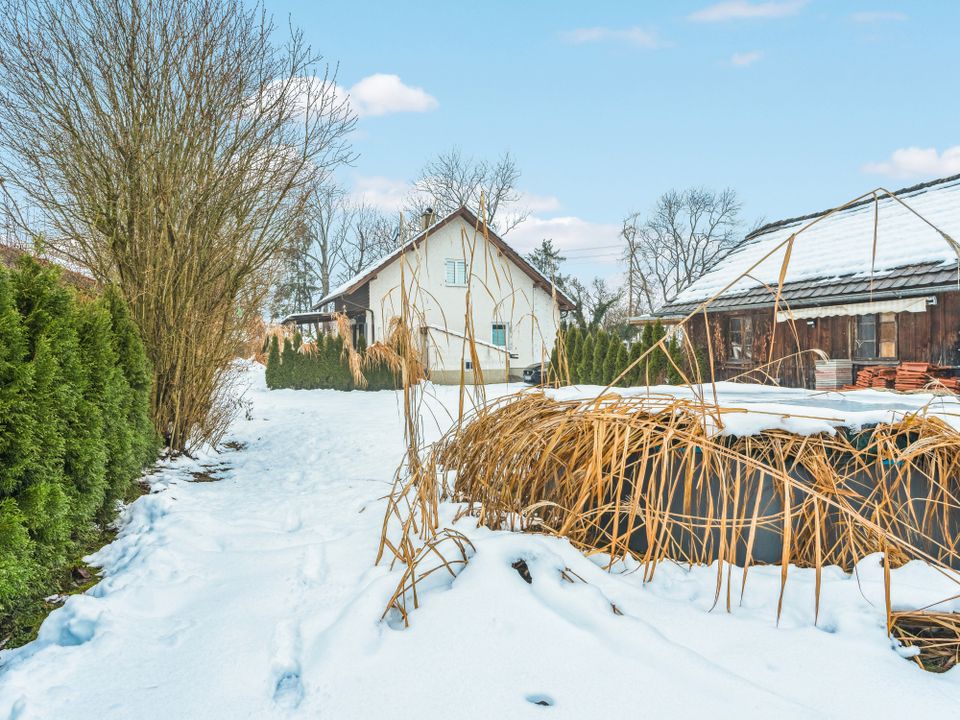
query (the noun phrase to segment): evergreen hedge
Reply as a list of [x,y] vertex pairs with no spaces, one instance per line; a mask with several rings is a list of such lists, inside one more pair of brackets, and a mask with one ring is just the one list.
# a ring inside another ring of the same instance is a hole
[[[571,383],[576,384],[609,385],[636,360],[666,335],[666,330],[660,322],[645,326],[640,336],[628,346],[617,334],[604,331],[584,332],[574,326],[564,334],[565,348]],[[674,366],[678,366],[690,375],[690,364],[684,357],[678,340],[674,337],[668,341],[666,353],[657,348],[627,373],[616,385],[621,386],[637,386],[663,384],[678,384],[684,380]],[[551,377],[559,377],[562,383],[566,381],[558,366],[557,356],[560,348],[555,344],[551,357]],[[697,363],[702,364],[698,352]]]
[[0,614],[7,616],[21,604],[48,593],[51,578],[75,559],[78,552],[115,516],[118,500],[131,498],[142,468],[153,461],[160,446],[149,413],[151,373],[142,343],[120,294],[112,288],[96,299],[81,299],[61,282],[59,269],[24,256],[13,270],[0,269]]
[[[301,351],[302,339],[298,332],[294,337],[285,339],[281,350],[277,335],[271,338],[266,369],[266,382],[269,389],[331,389],[347,391],[358,389],[373,391],[398,388],[399,380],[393,372],[379,364],[371,366],[364,361],[363,367],[367,385],[361,388],[355,384],[347,362],[341,337],[332,335],[321,335],[314,346],[305,351]],[[361,340],[356,350],[365,357],[365,344]]]

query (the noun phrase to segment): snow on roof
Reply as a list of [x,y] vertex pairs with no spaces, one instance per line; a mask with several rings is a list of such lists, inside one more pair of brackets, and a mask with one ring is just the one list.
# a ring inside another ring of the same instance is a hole
[[[958,254],[948,241],[924,219],[954,239],[960,239],[960,175],[894,192],[908,207],[888,195],[875,204],[872,199],[823,218],[796,236],[784,282],[819,280],[830,282],[842,277],[880,275],[895,269],[922,263],[933,263],[945,266],[958,263]],[[713,268],[676,297],[668,306],[700,301],[711,298],[769,253],[773,252],[746,276],[722,293],[725,298],[766,284],[777,286],[789,237],[827,212],[768,225],[748,237]],[[875,208],[878,216],[875,260],[873,251]]]

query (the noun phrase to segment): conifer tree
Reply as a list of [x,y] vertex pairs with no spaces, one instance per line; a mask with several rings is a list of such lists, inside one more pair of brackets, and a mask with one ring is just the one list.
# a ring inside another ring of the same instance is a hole
[[294,385],[294,378],[296,359],[297,354],[294,349],[291,338],[284,338],[283,347],[281,354],[280,370],[278,379],[280,388],[292,388]]
[[[78,321],[73,292],[60,283],[58,269],[53,266],[43,266],[26,256],[18,260],[17,271],[13,274],[15,299],[25,324],[34,361],[40,361],[42,343],[51,357],[42,359],[43,363],[50,365],[50,390],[44,402],[52,403],[55,430],[63,441],[63,490],[67,493],[71,516],[67,521],[67,527],[87,528],[86,503],[82,496],[98,492],[105,482],[106,459],[102,444],[102,420],[99,410],[87,391],[87,376],[82,362],[77,331]],[[41,393],[35,388],[34,397]]]
[[153,424],[150,413],[150,400],[152,381],[152,372],[139,331],[119,290],[114,286],[108,286],[101,299],[105,304],[111,317],[112,340],[119,364],[128,387],[128,393],[125,404],[128,423],[132,431],[133,453],[131,469],[135,463],[137,471],[154,461],[159,449],[160,441]]
[[[644,381],[642,368],[643,362],[637,362],[631,369],[625,380],[628,386],[641,386]],[[634,364],[642,355],[644,348],[641,336],[635,338],[630,347],[628,357],[628,364]]]
[[666,372],[667,382],[671,384],[679,384],[683,382],[683,378],[681,372],[677,369],[683,367],[683,354],[677,337],[674,334],[670,339],[668,345],[668,354],[672,362],[668,362]]
[[33,418],[29,406],[29,394],[32,380],[31,367],[26,361],[26,343],[20,317],[14,306],[12,290],[8,273],[0,267],[0,612],[7,613],[20,597],[26,594],[38,571],[25,517],[15,497],[22,492],[24,483],[29,481],[31,464],[39,450],[34,435]]
[[581,335],[578,327],[572,326],[566,330],[564,338],[564,348],[567,370],[570,376],[569,378],[563,378],[563,381],[569,381],[575,384],[575,365],[581,339]]
[[609,345],[606,332],[599,329],[594,340],[593,356],[592,358],[590,378],[589,382],[596,385],[603,384],[604,363]]
[[579,361],[577,365],[577,384],[589,384],[592,380],[593,357],[594,351],[594,337],[593,333],[587,333],[582,343],[580,352]]
[[[617,347],[616,364],[616,373],[614,377],[618,376],[625,371],[629,363],[629,353],[624,342],[619,342]],[[625,387],[629,385],[628,374],[624,374],[617,383],[621,387]]]
[[100,415],[105,473],[103,486],[84,493],[82,497],[86,506],[84,515],[98,514],[105,519],[110,517],[115,501],[123,497],[127,486],[139,469],[131,459],[133,452],[132,428],[128,425],[125,406],[130,389],[121,370],[113,342],[110,314],[101,301],[84,303],[79,309],[79,337],[82,360],[87,378],[85,395]]
[[281,361],[281,357],[278,337],[274,333],[271,337],[265,376],[267,386],[271,389],[277,389],[280,387],[279,380]]
[[617,365],[618,347],[622,347],[622,343],[616,334],[607,334],[607,345],[603,365],[602,376],[599,384],[606,385],[613,382],[616,377],[618,372]]

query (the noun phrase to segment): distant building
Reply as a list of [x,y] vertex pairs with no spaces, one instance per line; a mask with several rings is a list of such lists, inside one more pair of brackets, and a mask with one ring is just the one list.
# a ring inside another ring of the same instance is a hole
[[[769,224],[751,234],[710,271],[644,321],[656,319],[675,324],[712,298],[704,315],[700,312],[686,325],[695,346],[705,347],[707,332],[712,339],[718,380],[733,377],[765,364],[770,356],[770,339],[773,335],[775,364],[766,371],[784,386],[814,387],[814,350],[821,350],[833,359],[851,359],[854,372],[861,366],[922,362],[955,367],[960,363],[960,245],[960,175],[903,189],[875,203],[872,198],[835,213],[819,213]],[[779,310],[774,318],[776,293],[790,237],[807,226],[794,240],[779,300]],[[749,277],[733,281],[749,270]]]
[[434,222],[433,212],[424,213],[421,231],[398,249],[332,290],[309,312],[290,314],[282,322],[332,331],[335,312],[348,316],[355,343],[362,336],[367,344],[383,340],[390,329],[391,319],[402,314],[401,289],[405,285],[410,304],[414,307],[411,325],[417,334],[430,378],[436,383],[459,382],[463,362],[470,381],[474,369],[469,350],[464,356],[464,340],[467,334],[466,300],[469,287],[472,310],[470,316],[479,362],[485,382],[501,382],[510,377],[518,378],[524,366],[549,359],[562,312],[574,307],[569,299],[491,229],[485,235],[476,216],[464,207]]
[[67,267],[64,261],[54,258],[39,257],[30,251],[11,245],[0,243],[0,266],[11,268],[15,266],[20,257],[24,255],[30,255],[43,264],[55,264],[61,266],[61,278],[69,285],[83,291],[92,291],[96,286],[96,282],[89,274]]

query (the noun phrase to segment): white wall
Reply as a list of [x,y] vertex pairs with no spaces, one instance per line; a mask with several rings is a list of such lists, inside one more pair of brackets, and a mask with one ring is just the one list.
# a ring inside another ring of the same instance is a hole
[[[415,314],[412,325],[418,329],[426,326],[427,362],[432,375],[437,381],[453,381],[459,373],[465,345],[467,287],[447,286],[445,260],[460,259],[467,263],[474,335],[485,379],[499,382],[507,365],[514,376],[525,366],[549,358],[559,320],[559,312],[550,294],[534,284],[532,279],[461,218],[457,218],[427,236],[419,246],[385,268],[370,283],[370,306],[374,316],[373,340],[382,340],[391,318],[401,313],[401,270]],[[495,320],[509,323],[508,351],[514,358],[492,346],[492,325]]]

